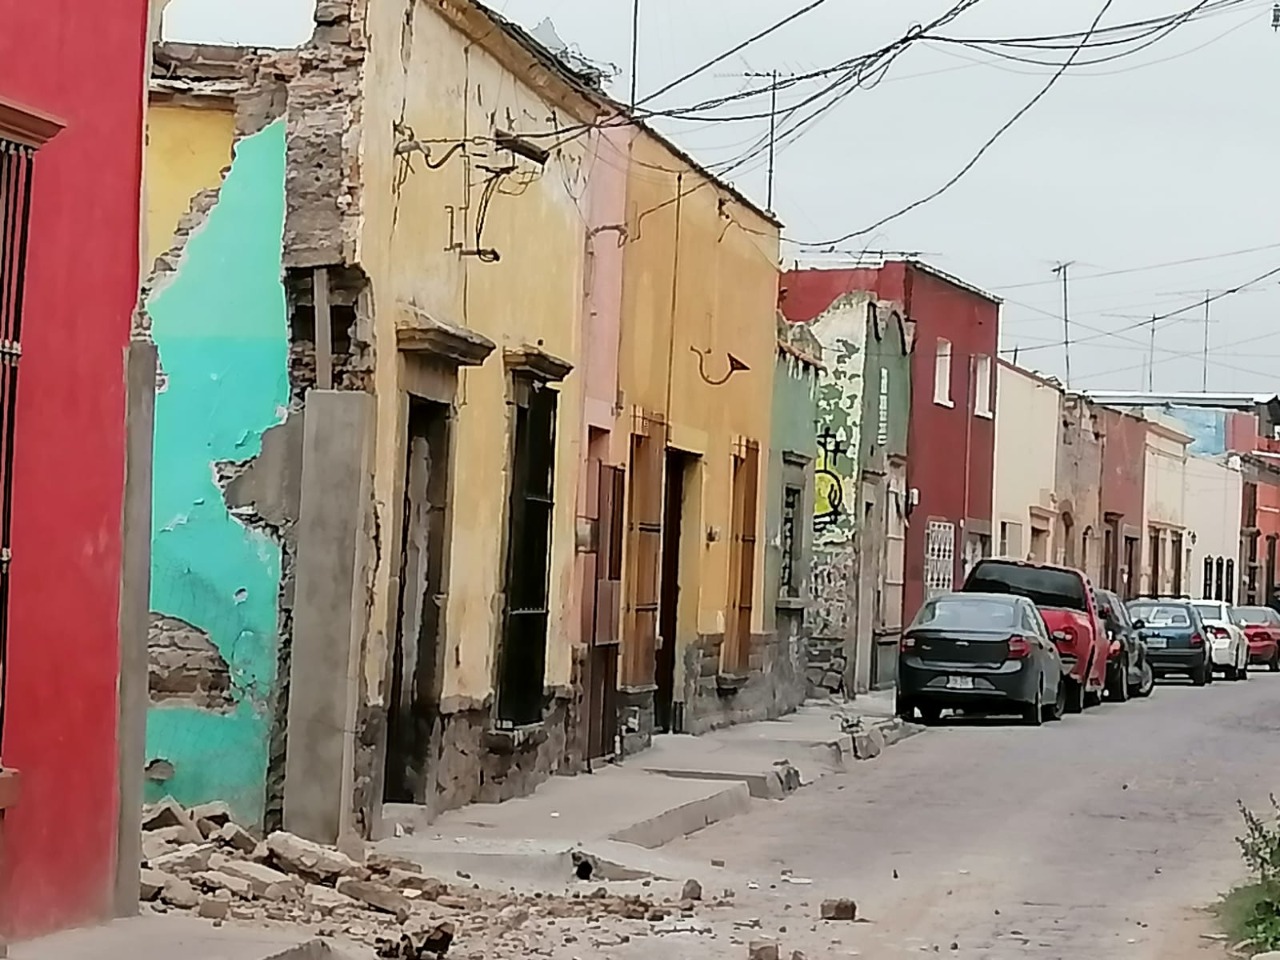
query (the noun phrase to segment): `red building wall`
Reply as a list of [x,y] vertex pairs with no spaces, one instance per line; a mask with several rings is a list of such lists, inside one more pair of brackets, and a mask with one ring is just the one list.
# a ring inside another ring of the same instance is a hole
[[105,917],[110,909],[117,821],[117,700],[122,504],[124,473],[125,352],[138,291],[140,182],[148,7],[146,0],[86,3],[81,0],[0,0],[0,96],[59,119],[66,126],[36,154],[15,443],[13,549],[1,763],[21,773],[18,804],[4,812],[0,850],[0,928],[18,938]]
[[1142,418],[1109,408],[1102,407],[1098,409],[1104,437],[1103,462],[1103,478],[1101,492],[1101,505],[1104,516],[1109,513],[1124,517],[1124,522],[1141,527],[1145,494],[1145,473],[1147,424]]
[[[908,445],[908,484],[919,491],[919,501],[912,513],[907,533],[903,618],[912,618],[925,597],[926,538],[930,520],[947,521],[955,526],[954,584],[958,587],[965,575],[964,552],[967,538],[983,537],[990,546],[992,516],[995,418],[975,415],[978,386],[977,357],[990,357],[988,409],[995,411],[999,323],[999,302],[958,282],[911,263],[888,263],[882,277],[892,286],[882,294],[903,300],[909,319],[916,323],[916,345],[912,360],[912,400]],[[952,408],[934,402],[935,366],[939,338],[952,344],[950,373]]]

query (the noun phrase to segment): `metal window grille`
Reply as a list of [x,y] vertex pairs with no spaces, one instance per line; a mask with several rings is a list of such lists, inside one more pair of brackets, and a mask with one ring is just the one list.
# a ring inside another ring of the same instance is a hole
[[0,139],[0,738],[4,727],[4,693],[10,586],[12,501],[14,452],[13,448],[25,274],[31,194],[31,175],[34,151],[31,147]]
[[781,595],[790,598],[798,597],[800,584],[797,575],[798,555],[800,547],[799,528],[799,517],[801,509],[802,491],[799,487],[787,486],[784,490],[781,536],[781,564],[780,579]]
[[955,524],[943,521],[929,521],[926,533],[926,558],[925,583],[927,596],[952,591],[954,581],[955,549]]

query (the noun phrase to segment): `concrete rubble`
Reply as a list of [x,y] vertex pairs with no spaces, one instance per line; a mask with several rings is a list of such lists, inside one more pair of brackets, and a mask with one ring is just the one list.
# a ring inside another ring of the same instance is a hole
[[[372,853],[356,859],[333,848],[278,831],[248,847],[242,838],[253,834],[234,823],[224,811],[188,810],[168,799],[146,809],[140,893],[145,910],[204,918],[213,924],[284,925],[320,937],[368,946],[373,957],[410,960],[448,956],[472,960],[549,955],[552,947],[579,943],[592,948],[625,944],[636,938],[675,932],[711,934],[711,926],[695,914],[732,906],[731,890],[713,898],[695,878],[684,882],[677,897],[648,892],[619,894],[592,883],[566,894],[495,892],[463,879],[451,883],[426,874],[418,863],[406,858]],[[200,842],[183,842],[199,834]]]

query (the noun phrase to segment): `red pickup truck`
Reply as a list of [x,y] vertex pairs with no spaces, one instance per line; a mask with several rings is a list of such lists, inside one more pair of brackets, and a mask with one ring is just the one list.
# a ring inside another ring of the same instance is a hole
[[1025,596],[1036,605],[1053,637],[1068,675],[1067,708],[1069,712],[1077,712],[1101,702],[1106,684],[1108,654],[1106,633],[1101,621],[1093,588],[1085,573],[1070,568],[1000,559],[985,559],[978,562],[970,572],[963,587],[964,592],[1001,593]]

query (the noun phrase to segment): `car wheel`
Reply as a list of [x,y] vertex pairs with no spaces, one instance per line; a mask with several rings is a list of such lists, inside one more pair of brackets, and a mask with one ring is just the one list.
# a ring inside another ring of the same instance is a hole
[[1066,713],[1077,714],[1084,712],[1085,705],[1084,686],[1073,678],[1065,677],[1062,682],[1066,688]]
[[1212,672],[1210,666],[1206,663],[1202,663],[1191,672],[1191,678],[1193,685],[1202,687],[1211,682]]
[[1270,672],[1280,672],[1280,647],[1278,647],[1276,651],[1272,656],[1268,663],[1268,668]]
[[895,712],[896,716],[900,719],[909,722],[913,721],[915,717],[915,709],[914,705],[911,701],[904,698],[899,698],[896,703]]
[[1111,699],[1121,703],[1126,702],[1130,698],[1129,677],[1129,666],[1127,658],[1113,671],[1108,688],[1108,693]]
[[916,707],[924,723],[930,726],[936,725],[940,722],[941,716],[941,709],[937,704],[923,703],[919,703]]
[[1155,686],[1155,673],[1149,662],[1144,660],[1141,669],[1141,673],[1138,685],[1134,693],[1135,697],[1144,698],[1149,697],[1153,691]]
[[1247,681],[1249,674],[1249,663],[1247,653],[1243,659],[1237,673],[1237,679],[1243,681]]
[[1025,725],[1032,726],[1040,726],[1043,722],[1043,678],[1041,678],[1036,689],[1034,702],[1024,705],[1022,709],[1022,720]]
[[1068,682],[1066,678],[1060,678],[1056,689],[1054,702],[1045,708],[1046,713],[1045,718],[1050,721],[1061,721],[1067,709],[1067,686]]

